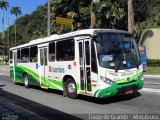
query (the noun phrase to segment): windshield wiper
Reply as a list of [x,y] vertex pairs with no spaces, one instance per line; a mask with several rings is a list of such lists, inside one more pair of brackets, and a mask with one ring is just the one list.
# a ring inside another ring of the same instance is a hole
[[115,72],[119,72],[118,71],[120,67],[123,63],[122,56],[119,54],[117,54],[116,57],[116,59],[118,55],[120,58],[119,57],[119,62],[115,70]]
[[118,71],[122,63],[122,61],[120,61],[119,64],[118,63],[116,70],[115,68],[115,72],[119,72]]

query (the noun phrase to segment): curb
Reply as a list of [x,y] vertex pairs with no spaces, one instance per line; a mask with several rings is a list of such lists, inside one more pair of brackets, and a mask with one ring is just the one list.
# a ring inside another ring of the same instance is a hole
[[144,77],[153,78],[160,78],[160,75],[143,75]]
[[156,93],[160,93],[160,89],[148,88],[142,88],[141,91],[149,92]]

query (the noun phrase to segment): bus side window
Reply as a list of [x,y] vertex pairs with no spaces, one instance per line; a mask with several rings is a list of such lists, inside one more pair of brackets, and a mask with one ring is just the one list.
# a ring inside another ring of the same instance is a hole
[[30,62],[37,62],[38,58],[38,50],[37,46],[32,46],[34,47],[30,47]]
[[18,49],[17,52],[17,63],[18,63],[22,62],[20,60],[21,52],[20,54],[20,49]]
[[56,52],[57,50],[56,55],[57,62],[58,61],[70,61],[74,60],[75,55],[74,51],[75,53],[74,40],[72,39],[68,39],[70,40],[66,40],[57,42],[56,47]]
[[51,43],[49,43],[49,62],[51,62],[55,61],[55,42]]
[[13,52],[11,50],[9,54],[9,59],[11,65],[13,62]]
[[29,48],[23,48],[25,49],[21,49],[21,62],[24,63],[28,63],[29,61]]

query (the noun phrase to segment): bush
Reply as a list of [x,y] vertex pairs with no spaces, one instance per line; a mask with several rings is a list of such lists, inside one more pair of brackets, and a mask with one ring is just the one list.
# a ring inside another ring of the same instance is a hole
[[148,59],[147,62],[147,66],[150,67],[160,67],[160,59]]

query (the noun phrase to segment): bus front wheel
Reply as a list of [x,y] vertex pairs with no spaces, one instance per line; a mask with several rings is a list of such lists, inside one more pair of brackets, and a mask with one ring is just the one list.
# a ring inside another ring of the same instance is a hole
[[76,99],[78,95],[77,94],[76,84],[74,80],[70,78],[68,78],[66,82],[66,89],[67,95],[69,98]]
[[27,88],[29,88],[29,79],[27,74],[25,74],[24,77],[24,86]]

